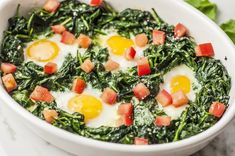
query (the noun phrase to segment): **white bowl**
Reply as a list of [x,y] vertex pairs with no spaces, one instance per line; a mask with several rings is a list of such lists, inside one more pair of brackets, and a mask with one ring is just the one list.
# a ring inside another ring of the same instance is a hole
[[[123,145],[104,142],[94,140],[79,136],[54,127],[34,116],[23,108],[9,96],[2,86],[0,86],[0,97],[3,102],[5,107],[9,108],[16,117],[21,119],[22,122],[42,138],[55,145],[71,153],[82,156],[92,156],[96,155],[109,156],[109,155],[116,156],[142,156],[146,155],[151,156],[180,156],[189,155],[199,150],[209,143],[209,141],[219,134],[231,120],[235,114],[235,103],[234,98],[235,88],[234,84],[235,78],[235,50],[232,42],[218,26],[201,13],[190,6],[181,1],[173,0],[108,0],[117,10],[122,10],[128,7],[149,10],[153,7],[166,22],[173,24],[180,22],[184,23],[189,28],[191,35],[195,38],[197,42],[212,42],[215,48],[216,58],[220,59],[226,67],[232,79],[231,97],[229,107],[224,115],[218,123],[204,132],[184,140],[166,144],[143,146]],[[30,8],[41,5],[46,1],[43,0],[1,0],[0,5],[0,15],[2,15],[0,19],[0,35],[6,29],[8,18],[14,15],[17,4],[21,4],[21,9],[25,14]],[[225,55],[229,59],[225,62]]]

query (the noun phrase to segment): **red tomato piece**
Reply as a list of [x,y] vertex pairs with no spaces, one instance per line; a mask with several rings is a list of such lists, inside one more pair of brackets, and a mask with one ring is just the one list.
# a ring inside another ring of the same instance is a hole
[[151,73],[151,69],[147,58],[146,57],[142,57],[141,59],[137,61],[137,68],[138,76],[140,76],[147,75]]
[[56,12],[56,11],[59,7],[60,6],[60,2],[57,0],[47,0],[43,7],[46,11],[53,13]]
[[165,41],[166,37],[165,32],[157,30],[153,30],[153,43],[156,45],[161,45],[165,43]]
[[1,70],[6,74],[12,73],[16,72],[17,68],[14,64],[8,63],[2,63],[1,66]]
[[173,94],[172,95],[173,102],[172,105],[176,106],[174,107],[179,107],[185,105],[186,103],[187,105],[189,101],[187,97],[184,93],[183,91],[179,91]]
[[139,34],[135,36],[135,42],[138,47],[145,47],[148,43],[148,38],[146,34],[144,33],[140,34]]
[[104,66],[106,71],[112,71],[118,69],[120,65],[118,65],[120,64],[110,59],[105,63],[105,65]]
[[86,87],[86,82],[83,80],[79,78],[75,79],[73,82],[72,91],[76,93],[81,94],[84,90]]
[[83,48],[87,48],[91,45],[92,41],[90,37],[83,34],[80,34],[77,40],[79,46]]
[[136,50],[132,47],[127,49],[126,48],[125,54],[125,58],[128,60],[133,60],[134,59],[136,54]]
[[90,59],[86,59],[81,65],[80,67],[84,72],[89,73],[94,69],[94,65],[91,61]]
[[45,119],[48,123],[53,123],[53,122],[58,116],[58,114],[56,110],[52,110],[46,109],[44,110],[43,111],[43,115]]
[[62,34],[61,42],[65,44],[70,44],[70,45],[74,43],[75,41],[75,36],[71,33],[68,31],[64,31]]
[[2,81],[8,93],[9,92],[10,92],[17,88],[17,84],[15,80],[15,79],[11,73],[10,73],[6,75],[5,74],[2,78]]
[[206,57],[210,57],[214,56],[214,51],[213,47],[211,43],[203,43],[205,44],[200,44],[195,48],[196,56],[201,57],[202,56]]
[[179,23],[175,26],[174,31],[174,36],[175,38],[179,38],[185,36],[187,33],[187,29],[183,24]]
[[163,107],[167,106],[173,103],[171,102],[173,101],[171,96],[164,88],[163,90],[159,92],[157,96],[155,98]]
[[50,74],[48,75],[53,74],[57,72],[57,64],[56,63],[48,62],[44,67],[44,73],[46,74]]
[[219,102],[213,102],[209,110],[209,112],[210,114],[215,116],[216,117],[220,118],[223,114],[226,108],[224,104]]
[[127,126],[131,126],[133,123],[133,121],[132,116],[129,116],[123,115],[118,119],[117,124],[118,127],[123,125]]
[[65,30],[66,32],[66,28],[62,25],[58,24],[60,25],[57,25],[51,26],[52,31],[57,34],[62,34]]
[[103,0],[91,0],[90,3],[91,6],[100,6],[103,2]]
[[133,89],[134,94],[139,100],[143,100],[144,99],[149,95],[150,95],[150,91],[149,90],[143,83],[140,83],[136,85]]
[[116,103],[117,97],[118,96],[116,92],[110,88],[105,88],[101,96],[102,101],[108,104],[112,104],[111,105]]
[[43,102],[47,102],[50,103],[54,101],[54,98],[48,90],[48,89],[41,86],[36,86],[33,92],[31,93],[30,98],[31,99],[37,101]]
[[134,144],[137,145],[148,145],[148,139],[142,138],[138,138],[137,136],[134,141]]
[[134,108],[132,104],[133,103],[125,103],[120,105],[119,104],[118,111],[119,116],[120,115],[131,116],[133,112],[133,108]]
[[163,126],[169,126],[171,123],[171,117],[167,116],[157,116],[155,120],[155,125],[160,127]]

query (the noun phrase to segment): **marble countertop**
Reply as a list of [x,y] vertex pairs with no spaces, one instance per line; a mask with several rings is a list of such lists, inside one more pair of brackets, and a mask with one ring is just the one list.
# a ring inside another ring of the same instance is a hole
[[[0,156],[22,156],[20,155],[29,156],[72,156],[72,155],[59,149],[47,142],[43,140],[37,136],[23,125],[15,118],[10,114],[6,108],[5,109],[0,101]],[[222,133],[216,138],[206,147],[202,150],[192,156],[235,156],[235,118],[226,129],[223,133]],[[220,14],[219,19],[219,23],[223,22],[231,18],[235,18],[234,4],[234,0],[211,0],[217,3],[219,8]]]

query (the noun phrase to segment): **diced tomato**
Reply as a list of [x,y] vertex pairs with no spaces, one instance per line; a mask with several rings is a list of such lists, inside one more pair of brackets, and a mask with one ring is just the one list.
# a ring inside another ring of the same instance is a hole
[[133,123],[133,121],[132,116],[123,115],[117,120],[117,124],[116,124],[118,127],[123,125],[127,126],[131,126]]
[[171,117],[167,116],[157,116],[155,120],[155,125],[160,127],[163,126],[169,126],[171,123]]
[[173,106],[178,107],[188,104],[189,101],[187,97],[184,93],[183,91],[179,91],[173,94],[172,95],[173,102],[172,105],[175,105]]
[[75,36],[71,33],[68,31],[64,31],[62,34],[61,42],[65,44],[70,44],[70,45],[74,43],[75,41]]
[[46,11],[54,13],[55,11],[56,13],[56,11],[59,7],[60,6],[60,2],[57,0],[47,0],[43,7]]
[[86,82],[83,80],[79,78],[75,79],[73,82],[72,91],[76,93],[81,94],[84,90],[86,87]]
[[57,72],[57,64],[56,63],[48,62],[44,67],[44,73],[47,74],[53,74]]
[[153,43],[156,45],[161,45],[165,43],[165,41],[166,37],[165,32],[157,30],[153,30]]
[[209,112],[210,114],[215,116],[216,117],[220,118],[223,114],[226,108],[224,104],[219,102],[213,102],[209,110]]
[[136,54],[136,50],[132,47],[131,47],[127,49],[126,48],[125,54],[125,58],[128,60],[133,60],[134,59]]
[[84,72],[89,73],[94,69],[94,65],[91,61],[90,59],[86,59],[81,65],[80,67]]
[[137,136],[134,141],[134,144],[137,145],[148,145],[148,139],[142,138],[138,138]]
[[117,97],[118,96],[116,92],[110,88],[105,88],[101,96],[102,101],[108,104],[112,104],[111,105],[116,103]]
[[1,65],[1,69],[5,74],[12,73],[16,72],[17,68],[14,64],[8,63],[2,63]]
[[137,61],[137,68],[138,76],[140,76],[147,75],[151,73],[151,69],[147,58],[145,57],[141,57],[143,58],[139,58],[141,59]]
[[17,88],[17,84],[15,80],[15,79],[11,73],[10,73],[6,75],[5,74],[2,78],[2,81],[8,93],[9,92],[10,92]]
[[83,48],[87,48],[91,45],[92,41],[90,37],[83,34],[80,34],[77,40],[79,46]]
[[62,25],[58,24],[60,25],[57,25],[51,26],[52,31],[57,34],[62,34],[65,30],[66,32],[66,28]]
[[44,109],[43,111],[43,115],[45,119],[48,123],[53,123],[53,122],[58,116],[58,114],[56,110],[54,110]]
[[139,100],[143,100],[144,99],[149,95],[150,95],[150,91],[149,90],[143,83],[140,83],[136,85],[133,89],[134,94]]
[[54,98],[48,90],[48,89],[41,86],[36,86],[33,92],[31,93],[30,98],[31,99],[37,101],[43,102],[47,102],[50,103],[54,101]]
[[91,6],[100,6],[103,2],[103,0],[91,0],[90,3]]
[[157,96],[155,98],[163,107],[167,106],[173,103],[171,102],[173,101],[171,96],[164,88],[163,90],[159,92]]
[[187,29],[183,24],[179,23],[175,26],[174,31],[174,36],[175,38],[179,38],[185,36],[187,33]]
[[138,47],[145,47],[148,43],[148,38],[146,34],[144,33],[140,34],[139,34],[135,36],[135,42]]
[[196,54],[196,56],[201,57],[202,56],[206,57],[210,57],[214,56],[214,51],[213,47],[211,43],[205,43],[203,44],[198,44],[200,45],[196,46],[195,50]]
[[105,65],[104,66],[106,71],[112,71],[118,69],[120,65],[118,65],[120,64],[110,59],[105,63]]
[[133,107],[132,103],[127,103],[119,105],[118,110],[118,114],[121,115],[131,116],[133,112]]

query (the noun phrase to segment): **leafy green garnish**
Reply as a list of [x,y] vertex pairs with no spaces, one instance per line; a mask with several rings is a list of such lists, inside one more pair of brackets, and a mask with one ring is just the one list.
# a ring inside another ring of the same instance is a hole
[[217,5],[213,3],[208,0],[184,0],[188,3],[199,10],[206,15],[211,19],[214,21],[216,21],[217,15]]
[[222,24],[221,23],[221,27],[224,31],[230,38],[234,43],[235,45],[235,20],[233,19],[230,20]]

